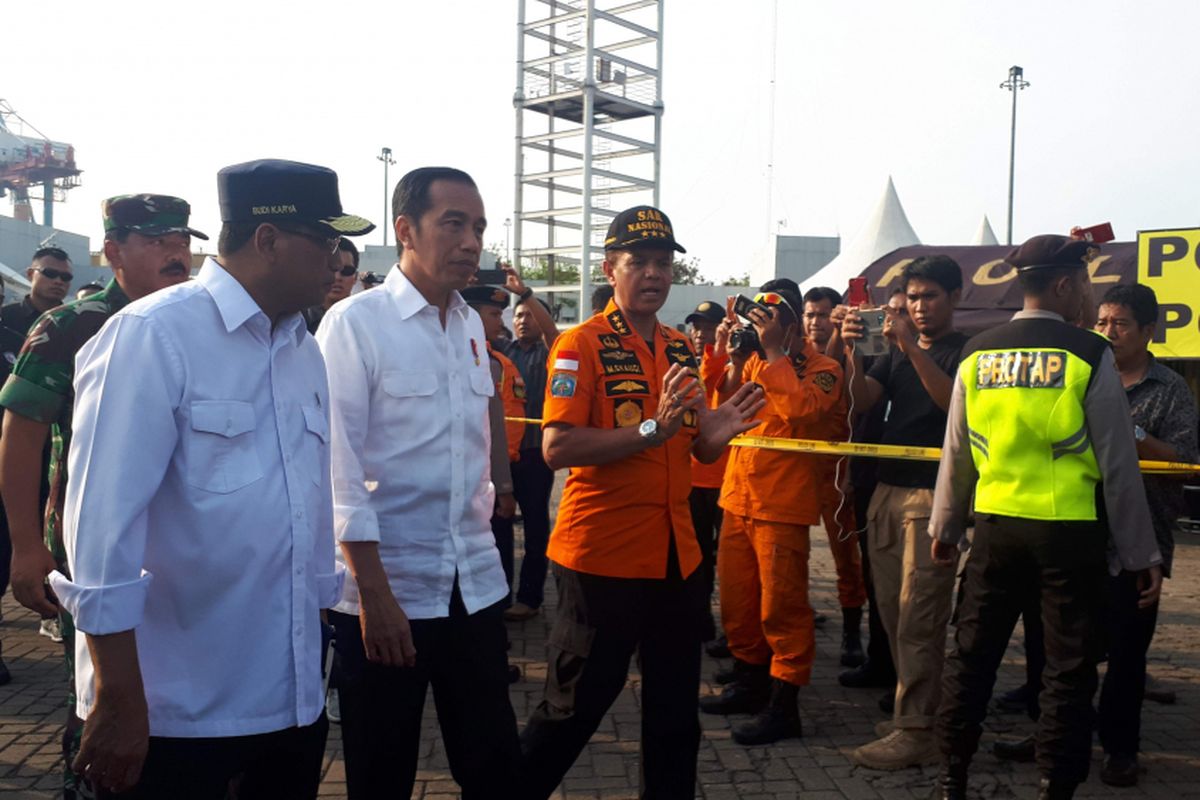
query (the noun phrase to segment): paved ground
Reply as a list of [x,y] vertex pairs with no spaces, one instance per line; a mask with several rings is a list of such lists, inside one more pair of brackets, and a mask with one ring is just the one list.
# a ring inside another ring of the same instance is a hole
[[[731,742],[728,719],[704,716],[698,794],[706,800],[778,800],[803,797],[818,800],[927,797],[934,767],[876,774],[851,765],[849,751],[872,737],[873,726],[884,717],[877,708],[878,690],[846,690],[836,683],[836,661],[840,632],[832,563],[826,543],[814,542],[812,603],[831,620],[818,634],[817,666],[813,684],[800,695],[806,738],[768,747],[744,748]],[[1157,636],[1151,654],[1153,675],[1180,698],[1175,706],[1148,704],[1143,715],[1144,776],[1139,787],[1117,791],[1101,784],[1095,774],[1078,794],[1085,796],[1200,798],[1200,579],[1200,538],[1184,536],[1176,554],[1176,579],[1167,582]],[[14,682],[0,689],[0,797],[52,798],[57,779],[62,695],[62,663],[58,646],[36,634],[37,620],[5,596],[0,636]],[[637,796],[639,718],[637,700],[641,685],[632,671],[628,687],[564,784],[562,798],[633,798]],[[512,659],[524,669],[524,680],[513,687],[512,700],[519,720],[524,720],[540,697],[549,617],[545,615],[511,628]],[[983,752],[973,768],[974,793],[985,798],[1034,798],[1036,777],[1033,765],[1009,765]],[[457,797],[432,715],[427,715],[427,731],[416,799]],[[322,797],[345,796],[338,728],[332,727]],[[998,735],[1017,735],[1033,729],[1023,716],[993,716],[988,719],[985,746]],[[1009,689],[1021,681],[1019,638],[1015,638],[998,685]],[[706,657],[706,679],[718,664]]]

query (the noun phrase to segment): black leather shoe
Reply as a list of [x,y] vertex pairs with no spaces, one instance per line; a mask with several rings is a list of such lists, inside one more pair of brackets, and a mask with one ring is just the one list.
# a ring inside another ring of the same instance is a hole
[[1017,740],[998,740],[993,744],[992,752],[998,759],[1026,763],[1034,761],[1036,753],[1036,742],[1034,736],[1028,736]]
[[1077,784],[1073,783],[1065,783],[1045,778],[1040,779],[1038,800],[1070,800],[1073,798],[1075,789]]
[[894,689],[892,691],[888,692],[881,696],[878,702],[879,707],[882,712],[890,716],[894,714],[895,706],[895,692]]
[[508,682],[510,685],[519,682],[522,676],[521,670],[518,665],[510,663],[507,668],[508,678]]
[[756,714],[763,709],[770,697],[771,687],[768,665],[756,666],[747,665],[751,668],[744,671],[742,676],[736,681],[727,685],[719,695],[700,697],[699,708],[704,713],[720,715],[739,714]]
[[997,710],[1003,713],[1026,713],[1029,708],[1031,699],[1035,692],[1027,683],[1017,688],[1003,693],[996,697],[994,704]]
[[710,657],[717,658],[727,658],[731,656],[726,637],[723,635],[705,645],[705,651]]
[[936,780],[934,790],[931,795],[932,800],[967,800],[967,761],[952,756],[948,763],[943,763]]
[[12,679],[11,674],[5,663],[0,658],[0,686],[6,685],[10,683]]
[[865,656],[862,645],[860,632],[862,615],[862,607],[858,608],[842,608],[843,626],[840,660],[841,665],[847,667],[859,667],[865,662]]
[[732,738],[738,743],[746,746],[768,744],[784,739],[803,737],[802,724],[799,716],[797,703],[799,686],[777,679],[772,679],[769,702],[753,719],[733,727]]
[[1106,754],[1100,774],[1101,781],[1107,785],[1119,787],[1129,787],[1134,786],[1138,783],[1139,773],[1139,767],[1137,755]]
[[889,671],[875,667],[873,663],[869,660],[862,665],[853,669],[845,670],[839,674],[838,681],[842,686],[849,688],[887,688],[895,685],[895,675]]

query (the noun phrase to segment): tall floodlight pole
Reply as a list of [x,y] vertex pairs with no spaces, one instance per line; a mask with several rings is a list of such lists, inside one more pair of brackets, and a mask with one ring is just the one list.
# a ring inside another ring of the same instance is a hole
[[384,239],[383,244],[386,249],[388,242],[388,232],[391,224],[386,221],[390,218],[388,209],[389,203],[389,189],[388,170],[389,166],[396,163],[392,158],[392,150],[388,147],[383,147],[380,154],[376,159],[383,162],[384,180],[384,210],[382,219],[386,222],[380,226],[383,230],[383,235]]
[[1000,84],[1000,88],[1012,91],[1012,108],[1010,146],[1010,164],[1008,194],[1007,232],[1006,241],[1008,245],[1012,245],[1014,183],[1016,116],[1018,91],[1026,88],[1031,84],[1023,79],[1023,68],[1019,66],[1011,66],[1009,72],[1009,79]]

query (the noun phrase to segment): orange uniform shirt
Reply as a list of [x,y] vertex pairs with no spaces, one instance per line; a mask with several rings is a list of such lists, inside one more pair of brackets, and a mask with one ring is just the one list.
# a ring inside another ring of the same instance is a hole
[[[686,577],[702,562],[693,529],[688,502],[691,485],[690,451],[697,432],[697,415],[689,412],[679,433],[663,444],[612,463],[570,469],[546,555],[556,563],[579,572],[619,578],[665,578],[669,548],[673,540],[682,574]],[[645,342],[630,326],[613,301],[604,311],[559,336],[550,355],[543,426],[553,423],[604,429],[634,427],[656,414],[664,375],[674,362],[695,368],[697,364],[686,336],[660,324],[655,330],[653,354]]]
[[[503,369],[501,379],[496,387],[498,395],[502,400],[505,416],[523,418],[525,414],[525,404],[526,394],[525,383],[516,366],[509,358],[493,349],[489,342],[487,348],[489,356],[498,361]],[[506,421],[505,425],[508,453],[511,462],[519,461],[520,447],[525,428],[525,423]]]
[[[736,447],[730,458],[720,500],[721,507],[733,514],[768,521],[801,525],[815,525],[820,519],[822,478],[829,470],[823,459],[805,454],[756,448]],[[763,387],[768,404],[757,414],[763,423],[749,432],[754,435],[794,438],[813,438],[815,424],[826,421],[843,397],[843,371],[836,361],[818,353],[806,342],[801,354],[769,363],[753,354],[743,368],[743,382],[754,381]]]
[[[719,404],[718,389],[724,377],[724,371],[728,362],[727,357],[717,358],[714,354],[712,345],[707,345],[701,360],[700,377],[710,408],[716,408]],[[692,462],[692,487],[716,489],[721,488],[731,448],[726,448],[718,460],[710,464],[705,464],[693,457]]]

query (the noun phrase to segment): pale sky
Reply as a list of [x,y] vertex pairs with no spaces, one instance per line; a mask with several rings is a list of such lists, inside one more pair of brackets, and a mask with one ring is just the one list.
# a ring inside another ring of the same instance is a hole
[[[662,201],[679,237],[711,280],[745,272],[768,246],[768,231],[852,237],[892,175],[912,225],[926,244],[967,244],[985,212],[1003,241],[1007,185],[1010,94],[997,86],[1018,63],[1032,85],[1019,98],[1014,239],[1111,220],[1119,240],[1132,240],[1137,230],[1200,225],[1199,62],[1194,56],[1200,4],[1186,0],[980,3],[921,0],[843,3],[779,0],[774,187],[769,210],[766,187],[772,0],[666,0]],[[57,226],[100,238],[99,201],[110,195],[143,191],[175,194],[190,200],[195,226],[215,237],[219,229],[215,174],[222,165],[277,156],[329,166],[339,172],[344,207],[378,223],[384,221],[381,146],[394,148],[391,183],[410,167],[441,163],[466,169],[479,183],[491,222],[488,243],[504,243],[503,218],[512,216],[516,0],[209,2],[48,2],[6,9],[0,61],[0,95],[52,139],[74,144],[84,183],[56,208]]]

